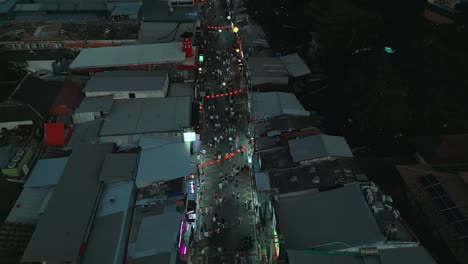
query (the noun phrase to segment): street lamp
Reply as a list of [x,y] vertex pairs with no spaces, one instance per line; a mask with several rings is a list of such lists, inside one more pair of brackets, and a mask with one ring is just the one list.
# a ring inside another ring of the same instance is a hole
[[222,85],[225,86],[226,86],[226,82],[223,82]]
[[237,48],[235,50],[237,53],[241,51],[239,50],[241,49]]
[[227,18],[229,20],[231,20],[231,16],[228,15]]
[[222,30],[221,29],[218,30],[221,34]]
[[236,26],[233,27],[233,32],[236,33],[239,31],[239,28]]

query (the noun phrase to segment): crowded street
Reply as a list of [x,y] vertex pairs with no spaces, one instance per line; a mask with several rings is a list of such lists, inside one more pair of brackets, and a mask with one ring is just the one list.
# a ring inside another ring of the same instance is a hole
[[208,2],[204,10],[205,31],[202,47],[205,62],[204,67],[199,69],[198,84],[202,99],[200,107],[200,113],[201,133],[203,145],[199,158],[201,172],[198,186],[199,190],[197,229],[194,249],[192,255],[193,263],[256,263],[255,218],[255,206],[252,197],[252,182],[248,157],[252,150],[252,143],[248,127],[249,123],[248,94],[242,90],[243,62],[239,35],[232,30],[231,25],[232,12],[224,2]]

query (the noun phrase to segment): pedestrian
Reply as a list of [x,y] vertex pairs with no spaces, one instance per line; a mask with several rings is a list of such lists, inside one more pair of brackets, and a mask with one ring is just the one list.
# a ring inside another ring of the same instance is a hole
[[232,193],[232,199],[235,199],[236,195],[234,191]]
[[223,183],[221,182],[219,182],[218,186],[220,191],[222,191],[223,187]]
[[207,207],[204,208],[205,214],[206,215],[210,214],[209,213],[209,208]]
[[213,215],[213,207],[212,203],[209,207],[209,214],[212,215]]
[[247,198],[244,202],[245,209],[249,208],[248,207],[248,200]]
[[218,198],[218,192],[215,192],[213,196],[215,200]]
[[238,202],[240,198],[240,194],[238,191],[236,196],[237,202]]
[[216,221],[216,215],[217,214],[213,215],[212,219],[214,224]]
[[238,216],[238,221],[239,225],[242,225],[243,218],[241,217],[243,216]]

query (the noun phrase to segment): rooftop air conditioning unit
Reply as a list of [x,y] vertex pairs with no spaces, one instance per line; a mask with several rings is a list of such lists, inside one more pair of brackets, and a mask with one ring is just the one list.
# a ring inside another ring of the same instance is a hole
[[317,167],[314,166],[310,167],[309,172],[311,173],[315,173],[316,172],[316,168]]
[[21,156],[14,156],[11,160],[11,162],[15,162],[15,163],[20,161],[21,160]]
[[297,182],[298,180],[297,176],[293,176],[290,178],[290,182]]

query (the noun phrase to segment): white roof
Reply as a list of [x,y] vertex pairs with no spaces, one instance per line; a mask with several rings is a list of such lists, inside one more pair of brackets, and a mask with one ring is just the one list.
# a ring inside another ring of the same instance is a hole
[[57,185],[58,182],[64,170],[65,166],[68,161],[69,157],[61,157],[63,158],[42,159],[38,160],[27,180],[24,185],[24,187],[40,187]]
[[292,54],[280,57],[283,63],[286,67],[287,68],[289,73],[294,77],[304,76],[302,75],[310,74],[311,72],[309,68],[302,60],[297,53],[293,53],[295,54]]
[[150,44],[142,45],[133,45],[112,47],[94,48],[83,49],[81,52],[71,64],[68,69],[74,70],[91,68],[108,67],[124,66],[148,64],[179,63],[183,62],[185,59],[185,53],[182,49],[182,42],[173,42],[169,43]]
[[276,92],[267,92],[263,93],[253,93],[253,106],[255,114],[257,119],[273,118],[273,117],[282,115],[303,116],[310,116],[310,112],[305,110],[302,105],[294,94],[290,93]]

